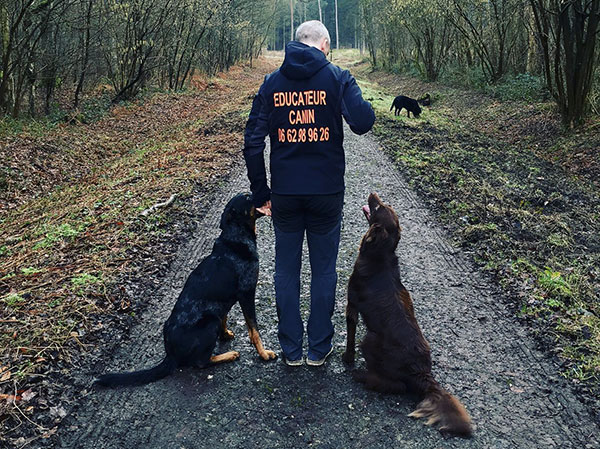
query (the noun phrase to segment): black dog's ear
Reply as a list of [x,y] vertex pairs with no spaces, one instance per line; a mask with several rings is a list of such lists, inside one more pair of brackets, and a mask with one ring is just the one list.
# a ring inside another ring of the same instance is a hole
[[219,226],[220,230],[224,230],[227,225],[231,220],[232,216],[231,212],[228,210],[226,210],[222,213]]

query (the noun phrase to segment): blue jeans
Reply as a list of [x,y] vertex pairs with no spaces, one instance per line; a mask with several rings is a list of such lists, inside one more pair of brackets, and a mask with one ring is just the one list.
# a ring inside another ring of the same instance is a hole
[[301,359],[304,328],[300,313],[300,278],[303,240],[306,232],[311,270],[311,291],[310,314],[307,327],[308,341],[308,357],[314,360],[321,358],[331,350],[334,327],[331,320],[334,310],[337,279],[336,264],[340,238],[343,197],[343,192],[332,195],[304,196],[271,195],[276,242],[275,271],[274,279],[279,323],[278,328],[279,341],[284,355],[290,360]]

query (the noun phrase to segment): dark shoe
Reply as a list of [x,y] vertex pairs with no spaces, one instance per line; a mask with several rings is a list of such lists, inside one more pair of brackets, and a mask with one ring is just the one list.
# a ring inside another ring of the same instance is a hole
[[296,360],[289,360],[283,353],[282,355],[282,359],[284,363],[288,366],[295,367],[301,366],[304,364],[304,360],[302,357]]
[[320,366],[324,364],[327,358],[333,351],[333,346],[326,355],[322,358],[317,360],[313,360],[308,357],[307,356],[306,363],[307,365],[312,366]]

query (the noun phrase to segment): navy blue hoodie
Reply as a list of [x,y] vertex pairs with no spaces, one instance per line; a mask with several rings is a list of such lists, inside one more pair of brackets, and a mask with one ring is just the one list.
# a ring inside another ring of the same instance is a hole
[[[344,159],[342,115],[354,133],[363,134],[370,130],[375,120],[375,116],[370,104],[363,99],[361,91],[352,75],[329,62],[323,52],[318,49],[293,40],[287,44],[284,62],[280,68],[267,76],[254,99],[245,132],[244,154],[255,207],[261,207],[270,197],[270,192],[283,195],[305,195],[334,194],[344,190],[345,157]],[[271,150],[270,160],[271,190],[267,184],[264,158],[265,138],[268,134],[270,138]]]

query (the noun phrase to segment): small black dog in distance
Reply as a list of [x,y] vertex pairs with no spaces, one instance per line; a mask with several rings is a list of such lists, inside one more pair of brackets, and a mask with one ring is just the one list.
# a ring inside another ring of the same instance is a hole
[[250,340],[263,360],[276,359],[276,354],[272,351],[264,349],[257,328],[255,308],[255,293],[259,269],[259,263],[257,250],[255,221],[261,214],[254,208],[250,193],[238,194],[228,202],[221,217],[220,224],[221,233],[214,243],[212,251],[191,273],[163,329],[166,356],[156,367],[139,371],[120,373],[111,373],[100,376],[95,383],[108,387],[145,384],[156,381],[173,373],[176,368],[189,366],[203,368],[212,364],[237,360],[239,352],[231,351],[218,355],[212,355],[217,339],[230,340],[235,336],[226,326],[227,315],[234,304],[239,302],[249,331]]
[[395,98],[390,109],[390,111],[395,108],[394,115],[398,116],[403,108],[407,110],[407,117],[410,117],[410,113],[412,112],[414,117],[419,117],[422,111],[416,99],[400,95]]
[[441,432],[468,437],[472,434],[471,420],[463,405],[437,383],[431,372],[432,365],[429,346],[416,321],[411,296],[401,282],[397,257],[395,253],[400,237],[400,229],[398,217],[391,207],[384,205],[376,194],[372,192],[363,211],[369,223],[369,229],[362,239],[358,257],[348,284],[348,302],[346,311],[347,331],[347,344],[343,359],[346,363],[353,363],[355,356],[355,336],[359,313],[363,318],[368,331],[360,347],[367,365],[367,370],[357,370],[353,373],[355,380],[364,384],[366,388],[383,393],[403,393],[409,391],[418,394],[422,400],[409,416],[428,419],[427,425],[437,424]]

